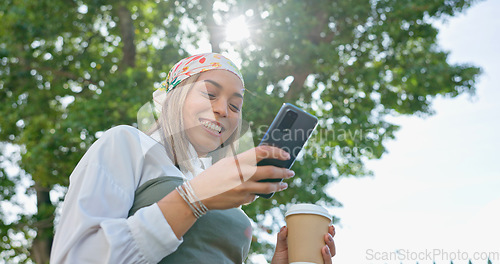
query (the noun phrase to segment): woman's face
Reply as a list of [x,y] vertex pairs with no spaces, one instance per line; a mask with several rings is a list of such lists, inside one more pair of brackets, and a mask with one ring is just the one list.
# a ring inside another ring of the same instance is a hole
[[198,80],[188,93],[183,109],[183,120],[187,136],[191,144],[193,145],[199,156],[203,156],[217,148],[230,137],[237,127],[243,100],[244,87],[240,79],[234,74],[225,70],[211,70],[200,74]]

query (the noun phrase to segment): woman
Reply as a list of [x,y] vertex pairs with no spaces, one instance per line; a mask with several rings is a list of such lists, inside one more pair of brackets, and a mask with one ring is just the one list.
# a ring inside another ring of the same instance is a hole
[[[51,255],[51,263],[241,263],[246,259],[251,241],[251,228],[249,219],[239,207],[256,199],[255,193],[267,193],[281,191],[287,188],[286,183],[257,182],[267,178],[290,178],[295,174],[291,170],[270,166],[257,167],[256,163],[263,158],[288,159],[288,154],[278,148],[263,145],[234,156],[234,146],[240,133],[244,86],[242,75],[231,61],[219,54],[209,53],[184,58],[172,68],[161,88],[153,94],[161,117],[149,136],[130,126],[118,126],[108,130],[89,149],[70,176],[70,185],[65,199],[59,224],[57,227]],[[276,250],[272,264],[287,263],[286,226],[278,234]],[[321,251],[326,263],[331,263],[331,257],[336,253],[333,241],[334,231],[332,225],[325,237],[326,246]]]

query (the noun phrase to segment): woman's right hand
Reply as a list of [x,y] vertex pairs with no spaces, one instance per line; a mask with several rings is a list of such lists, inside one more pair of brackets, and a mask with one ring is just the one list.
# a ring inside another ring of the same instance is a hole
[[268,179],[284,179],[292,177],[295,173],[291,170],[274,166],[255,166],[259,161],[267,158],[285,160],[290,158],[289,154],[285,151],[279,148],[270,146],[258,146],[238,155],[224,158],[217,162],[190,181],[192,187],[197,196],[208,209],[225,209],[234,208],[254,201],[257,193],[268,193],[281,191],[287,188],[287,184],[283,182],[258,182],[259,180]]

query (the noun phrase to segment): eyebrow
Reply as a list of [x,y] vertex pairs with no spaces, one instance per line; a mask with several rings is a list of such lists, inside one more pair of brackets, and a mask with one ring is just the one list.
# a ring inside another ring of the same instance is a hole
[[[220,89],[223,89],[222,85],[217,82],[213,81],[214,80],[210,80],[206,79],[208,80],[204,80],[202,81],[210,83]],[[243,95],[240,93],[237,92],[233,93],[233,95],[239,97],[239,98],[243,98]]]

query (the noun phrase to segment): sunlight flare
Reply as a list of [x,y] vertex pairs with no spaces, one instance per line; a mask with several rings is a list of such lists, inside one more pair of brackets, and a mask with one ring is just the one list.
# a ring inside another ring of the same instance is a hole
[[231,41],[240,41],[249,37],[249,33],[248,26],[245,20],[245,16],[240,16],[236,18],[235,18],[228,23],[226,27],[226,40]]

